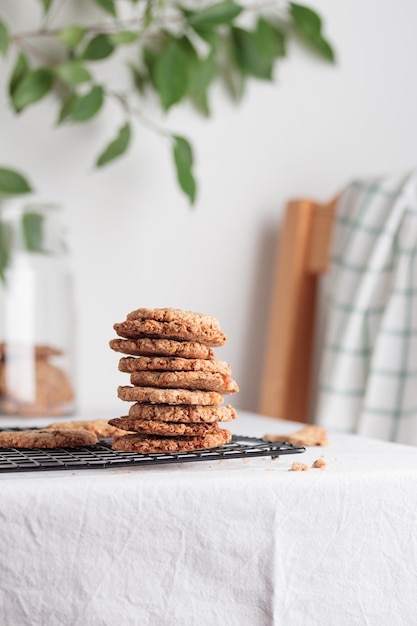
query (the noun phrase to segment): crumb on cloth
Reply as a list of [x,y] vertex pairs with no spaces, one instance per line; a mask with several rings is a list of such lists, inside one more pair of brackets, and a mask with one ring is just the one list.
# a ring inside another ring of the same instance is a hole
[[311,467],[313,468],[317,468],[323,470],[327,468],[328,464],[326,460],[323,457],[319,457],[321,458],[315,460],[312,465]]
[[294,461],[291,465],[290,469],[287,471],[308,471],[309,467],[306,464]]

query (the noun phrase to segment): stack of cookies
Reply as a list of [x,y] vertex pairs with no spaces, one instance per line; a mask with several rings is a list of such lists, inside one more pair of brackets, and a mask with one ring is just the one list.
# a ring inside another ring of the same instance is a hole
[[128,314],[125,321],[113,326],[120,338],[110,340],[110,346],[113,350],[129,356],[120,358],[119,370],[130,374],[131,386],[119,386],[118,398],[133,403],[128,415],[110,420],[109,424],[130,433],[114,439],[112,447],[117,450],[146,453],[183,451],[212,448],[230,442],[232,437],[231,432],[218,426],[218,422],[226,422],[236,418],[236,411],[229,405],[223,406],[224,395],[238,392],[238,385],[231,377],[230,365],[215,358],[213,347],[222,346],[226,341],[226,336],[221,330],[218,320],[212,316],[170,308],[152,309],[140,308]]

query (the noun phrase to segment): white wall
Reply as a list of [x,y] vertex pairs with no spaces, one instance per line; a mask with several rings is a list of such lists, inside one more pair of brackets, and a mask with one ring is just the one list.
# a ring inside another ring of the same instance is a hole
[[[417,100],[416,62],[417,58],[417,4],[411,0],[402,0],[394,6],[389,0],[311,0],[311,4],[324,16],[329,39],[334,42],[339,58],[336,68],[314,60],[295,44],[290,47],[290,57],[277,68],[275,85],[253,82],[241,107],[234,107],[218,89],[213,98],[214,119],[207,122],[185,109],[173,112],[165,122],[170,128],[188,136],[194,144],[200,188],[197,206],[190,210],[175,181],[169,150],[148,130],[138,127],[131,155],[97,174],[90,165],[119,123],[118,112],[110,107],[90,126],[52,130],[53,104],[40,104],[23,114],[18,122],[9,109],[2,89],[0,103],[0,163],[17,167],[28,173],[43,196],[66,205],[74,267],[78,313],[79,403],[83,410],[108,408],[109,416],[122,414],[126,407],[116,398],[116,386],[128,382],[117,370],[118,356],[108,348],[114,322],[136,307],[174,306],[217,315],[230,340],[217,354],[230,362],[242,391],[233,401],[237,407],[252,409],[256,407],[275,236],[286,199],[307,194],[323,200],[331,197],[350,178],[414,168],[417,158],[417,125],[415,119]],[[2,86],[5,66],[0,66]]]

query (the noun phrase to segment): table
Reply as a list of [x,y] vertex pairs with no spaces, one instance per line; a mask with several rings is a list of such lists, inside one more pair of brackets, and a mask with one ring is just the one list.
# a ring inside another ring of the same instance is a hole
[[[0,623],[4,626],[265,626],[391,626],[416,624],[417,604],[417,448],[377,441],[351,435],[331,434],[328,448],[309,448],[304,454],[273,459],[239,459],[128,469],[8,474],[0,475]],[[300,426],[242,412],[231,428],[239,435],[261,436],[267,432],[292,432]],[[310,464],[322,455],[328,462],[327,470],[288,471],[293,460]]]

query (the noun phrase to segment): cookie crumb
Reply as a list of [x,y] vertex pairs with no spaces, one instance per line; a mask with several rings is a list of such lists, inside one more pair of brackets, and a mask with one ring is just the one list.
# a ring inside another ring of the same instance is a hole
[[311,467],[313,468],[317,468],[322,470],[327,468],[328,464],[326,460],[322,457],[320,457],[320,458],[314,461]]
[[289,471],[308,471],[308,465],[304,464],[305,463],[296,462],[294,461],[291,466],[291,467]]

